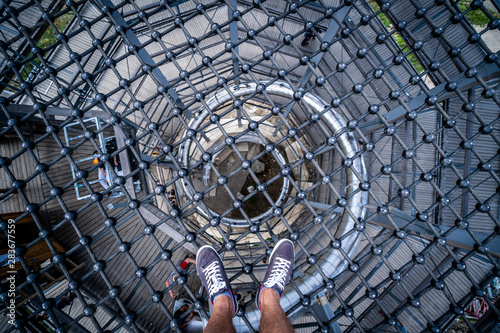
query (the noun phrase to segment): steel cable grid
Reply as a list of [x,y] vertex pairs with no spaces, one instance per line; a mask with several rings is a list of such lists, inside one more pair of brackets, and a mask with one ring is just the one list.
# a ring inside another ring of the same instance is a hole
[[[481,296],[499,316],[484,288],[498,273],[499,196],[498,157],[498,58],[481,37],[499,28],[498,3],[431,1],[380,2],[348,1],[212,1],[111,2],[106,0],[89,3],[28,1],[21,3],[3,1],[1,58],[2,85],[2,141],[16,142],[20,150],[0,157],[5,191],[0,197],[4,207],[17,200],[25,211],[15,221],[31,216],[39,232],[37,238],[16,248],[24,273],[15,290],[36,293],[32,315],[19,308],[15,328],[33,331],[35,312],[47,311],[57,332],[66,328],[56,311],[52,291],[43,289],[44,274],[58,267],[77,297],[78,313],[64,321],[94,331],[129,327],[134,331],[180,330],[171,302],[162,296],[171,289],[163,287],[164,273],[175,270],[179,255],[208,242],[222,252],[233,283],[243,290],[249,285],[257,286],[266,266],[262,262],[280,237],[292,238],[297,247],[295,276],[283,298],[283,305],[297,329],[311,327],[327,332],[340,324],[345,331],[399,330],[402,324],[411,331],[440,331],[459,315],[473,332],[477,330],[463,312],[474,296]],[[101,164],[81,167],[81,158],[97,149],[114,178],[106,191],[89,182]],[[258,330],[259,314],[247,295],[234,322],[240,331]],[[184,293],[206,317],[205,298],[195,288],[197,279],[191,274],[178,279]],[[44,242],[53,257],[47,266],[33,272],[27,252]],[[77,121],[82,130],[72,146],[60,135],[62,128]],[[96,137],[115,135],[119,148],[107,155]],[[36,43],[47,27],[56,32],[54,42],[43,49]],[[89,262],[83,270],[71,273],[65,257]],[[128,172],[121,175],[114,171],[114,157],[131,162]],[[91,200],[74,202],[73,188],[80,184]],[[70,12],[73,18],[63,32],[55,25],[56,19]],[[481,28],[471,26],[472,14],[482,14],[487,23]],[[87,123],[91,113],[101,119],[103,125],[95,131]],[[37,197],[31,192],[31,185],[39,182],[47,192]],[[260,163],[273,172],[265,176],[253,169]],[[59,177],[54,168],[74,172],[74,177]],[[19,161],[29,160],[29,173],[21,173]],[[102,310],[118,317],[102,323]],[[40,153],[47,145],[53,153],[49,158]],[[3,221],[0,226],[8,236],[8,221]],[[316,301],[325,294],[328,306]],[[3,292],[0,299],[8,304],[8,293]],[[130,268],[121,277],[119,266]],[[61,254],[57,241],[68,249]],[[103,242],[114,249],[102,251]],[[133,189],[138,178],[143,188]],[[152,253],[145,260],[142,248]],[[168,192],[175,189],[175,201]]]

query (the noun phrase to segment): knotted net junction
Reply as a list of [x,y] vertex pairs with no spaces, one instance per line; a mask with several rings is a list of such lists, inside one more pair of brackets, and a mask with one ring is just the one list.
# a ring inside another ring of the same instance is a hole
[[[293,239],[297,253],[295,275],[283,298],[283,305],[297,330],[310,331],[443,331],[459,316],[472,332],[482,330],[465,315],[470,301],[480,296],[489,307],[493,321],[500,316],[486,287],[498,275],[499,225],[498,50],[489,40],[500,28],[498,1],[172,1],[1,1],[0,27],[0,167],[2,249],[6,248],[12,218],[16,227],[16,326],[5,323],[5,330],[37,331],[46,326],[56,331],[179,331],[181,325],[168,291],[174,290],[205,318],[210,314],[205,295],[193,267],[170,288],[163,283],[179,262],[203,244],[213,245],[222,255],[234,288],[241,296],[241,306],[234,323],[240,331],[257,331],[259,316],[251,296],[265,273],[267,256],[280,238]],[[57,301],[72,290],[76,298],[61,310]],[[9,305],[8,285],[2,284],[0,300]],[[43,310],[50,317],[42,321],[34,318]]]

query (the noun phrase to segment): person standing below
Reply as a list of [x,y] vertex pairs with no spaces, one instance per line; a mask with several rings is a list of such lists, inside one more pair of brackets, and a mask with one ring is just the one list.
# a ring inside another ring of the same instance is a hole
[[101,163],[98,167],[98,180],[105,190],[109,188],[110,180],[108,173],[106,171],[105,166],[106,165],[102,162],[100,154],[99,156],[96,150],[93,154],[94,156],[93,164],[97,164]]
[[[188,273],[188,268],[189,264],[196,264],[196,261],[193,259],[188,257],[178,263],[176,267],[177,270],[180,274],[185,275]],[[167,288],[176,283],[178,277],[179,277],[177,273],[174,271],[175,272],[171,272],[169,276],[165,282]],[[175,292],[171,289],[170,288],[169,293],[172,298],[175,298],[176,296]]]
[[115,168],[115,171],[118,176],[123,176],[122,166],[121,165],[119,156],[118,154],[114,156],[113,160]]
[[[264,333],[290,333],[294,331],[292,326],[280,304],[280,298],[285,287],[291,279],[294,265],[294,247],[292,242],[286,238],[276,244],[271,254],[267,271],[262,284],[256,295],[256,304],[262,314],[259,332]],[[205,245],[198,250],[196,261],[198,275],[209,294],[210,301],[213,305],[213,311],[204,332],[208,333],[235,332],[232,320],[238,309],[236,298],[224,269],[222,261],[216,250],[212,246]]]

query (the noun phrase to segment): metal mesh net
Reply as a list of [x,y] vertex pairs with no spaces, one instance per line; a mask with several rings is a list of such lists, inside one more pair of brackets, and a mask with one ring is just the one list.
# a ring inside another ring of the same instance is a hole
[[[178,264],[206,243],[219,250],[241,306],[233,322],[239,331],[257,331],[260,315],[254,304],[255,293],[265,273],[268,255],[279,239],[290,238],[296,247],[296,269],[282,299],[283,307],[297,331],[442,331],[459,316],[472,332],[478,330],[465,311],[474,298],[480,296],[498,321],[500,315],[486,286],[498,275],[499,238],[499,64],[498,53],[499,7],[498,1],[278,1],[107,1],[1,1],[0,27],[0,160],[2,277],[15,276],[15,295],[11,296],[7,279],[0,296],[6,307],[5,331],[137,331],[156,332],[185,330],[184,319],[169,294],[175,292],[201,320],[209,317],[207,297],[192,266],[181,270]],[[172,271],[180,276],[172,285],[164,286]],[[7,308],[15,298],[16,310]],[[15,247],[15,260],[8,256]]]

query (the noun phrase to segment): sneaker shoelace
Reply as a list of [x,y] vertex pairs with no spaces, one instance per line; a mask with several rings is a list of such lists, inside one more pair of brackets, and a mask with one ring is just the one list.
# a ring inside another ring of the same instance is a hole
[[216,293],[226,287],[226,284],[222,277],[219,265],[217,262],[214,262],[202,270],[205,275],[207,280],[208,286],[208,290],[211,297]]
[[274,285],[278,285],[282,291],[285,287],[285,280],[287,276],[289,267],[291,262],[287,260],[280,258],[276,258],[273,269],[269,278],[265,281],[264,286],[270,288],[274,286]]

